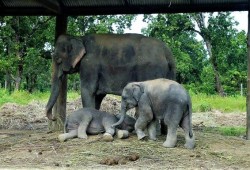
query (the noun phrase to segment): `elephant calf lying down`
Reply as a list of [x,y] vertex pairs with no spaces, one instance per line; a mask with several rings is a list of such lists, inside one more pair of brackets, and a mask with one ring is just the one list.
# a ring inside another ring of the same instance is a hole
[[194,148],[194,142],[195,144],[194,136],[192,130],[192,110],[191,99],[187,91],[178,83],[174,81],[166,79],[156,79],[154,80],[145,81],[139,82],[134,82],[127,84],[123,90],[122,94],[121,111],[122,115],[120,120],[112,126],[114,127],[122,123],[124,118],[127,111],[132,108],[137,107],[137,119],[135,125],[135,130],[137,134],[139,140],[144,138],[146,136],[144,132],[145,129],[148,128],[149,138],[155,140],[156,138],[156,122],[160,120],[163,121],[163,125],[167,127],[167,136],[166,140],[163,144],[163,146],[168,147],[175,147],[177,140],[177,129],[179,125],[184,130],[186,142],[185,148]]
[[71,138],[78,137],[78,138],[87,139],[87,134],[95,135],[97,134],[104,133],[103,137],[105,141],[112,141],[113,139],[114,134],[117,133],[119,139],[120,138],[124,138],[128,137],[128,132],[132,132],[134,130],[135,120],[135,119],[129,116],[126,116],[122,124],[118,125],[117,129],[111,127],[114,123],[118,121],[119,118],[112,114],[110,114],[106,112],[97,110],[93,108],[83,108],[74,112],[67,117],[65,124],[64,130],[64,134],[60,134],[58,137],[59,141],[64,141]]

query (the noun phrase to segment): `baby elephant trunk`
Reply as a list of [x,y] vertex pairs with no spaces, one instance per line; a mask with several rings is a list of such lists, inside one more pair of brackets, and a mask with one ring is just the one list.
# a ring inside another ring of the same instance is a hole
[[120,125],[121,123],[122,125],[122,121],[123,122],[125,118],[126,110],[123,106],[121,110],[121,115],[119,120],[117,120],[119,121],[112,125],[113,129],[114,128]]
[[124,122],[125,114],[123,114],[123,116],[122,114],[119,120],[119,121],[112,125],[113,128],[115,128],[121,124],[122,124],[123,120]]

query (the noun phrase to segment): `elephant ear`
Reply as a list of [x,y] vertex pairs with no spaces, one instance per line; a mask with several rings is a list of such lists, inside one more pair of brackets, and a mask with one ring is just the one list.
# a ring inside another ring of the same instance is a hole
[[133,95],[134,99],[138,102],[139,101],[141,96],[144,92],[142,85],[138,83],[135,83],[132,85],[133,89]]
[[71,65],[74,69],[75,67],[80,60],[81,60],[83,56],[86,52],[85,48],[81,40],[76,38],[72,38],[71,40],[70,38],[70,45],[68,47],[68,54],[70,58],[71,56]]

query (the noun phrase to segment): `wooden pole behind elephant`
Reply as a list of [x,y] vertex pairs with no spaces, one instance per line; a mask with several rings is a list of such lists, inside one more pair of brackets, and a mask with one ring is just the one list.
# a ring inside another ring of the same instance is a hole
[[247,110],[246,127],[247,125],[246,130],[246,139],[249,140],[250,140],[250,1],[247,3],[249,3],[248,16],[248,25],[247,42],[247,49],[248,53],[247,51],[248,58],[247,60],[248,64],[248,68],[247,85]]
[[[67,75],[64,75],[60,84],[59,91],[59,95],[56,103],[54,107],[53,108],[53,114],[56,119],[56,121],[53,121],[49,120],[49,125],[48,123],[49,129],[49,131],[56,131],[63,130],[66,116],[66,111],[67,93]],[[61,15],[60,15],[56,17],[55,40],[56,43],[57,38],[62,34],[66,34],[67,30],[67,16]],[[55,68],[55,64],[53,60],[52,61],[53,72],[52,77],[55,71],[54,68]]]

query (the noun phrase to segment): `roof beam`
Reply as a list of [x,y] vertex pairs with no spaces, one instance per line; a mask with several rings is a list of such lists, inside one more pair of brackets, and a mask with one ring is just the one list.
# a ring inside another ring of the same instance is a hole
[[125,5],[128,6],[129,6],[128,0],[124,0]]
[[[40,7],[15,7],[11,6],[11,7],[0,6],[0,16],[4,16],[8,15],[13,16],[19,15],[24,16],[24,15],[33,16],[39,15],[56,16],[62,14],[68,16],[93,15],[101,15],[124,14],[140,14],[163,13],[180,13],[203,12],[208,12],[231,11],[248,11],[248,1],[239,2],[231,3],[212,3],[208,4],[206,3],[202,4],[194,3],[197,1],[191,0],[190,1],[191,4],[174,4],[172,3],[169,7],[169,4],[163,5],[156,4],[148,5],[147,4],[141,5],[135,5],[131,4],[129,0],[123,0],[124,5],[119,5],[115,6],[111,5],[105,6],[64,6],[61,0],[36,0],[36,2],[40,4]],[[0,0],[0,4],[3,3],[3,0]]]
[[47,9],[52,12],[56,14],[61,14],[61,8],[57,0],[38,0],[39,3]]
[[2,0],[0,0],[0,7],[5,7],[5,6]]

